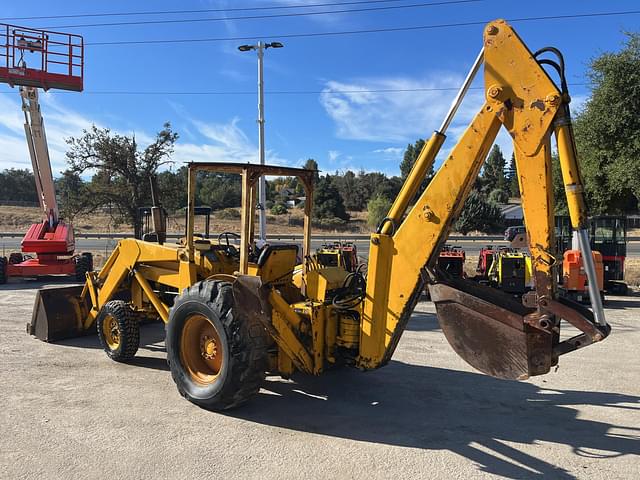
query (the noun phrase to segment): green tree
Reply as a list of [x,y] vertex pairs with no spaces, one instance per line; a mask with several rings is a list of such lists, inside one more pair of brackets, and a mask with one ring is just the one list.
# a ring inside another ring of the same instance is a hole
[[318,179],[315,190],[314,197],[313,216],[317,219],[326,219],[337,218],[344,221],[348,221],[350,217],[347,213],[342,199],[330,176],[326,175]]
[[366,208],[367,202],[370,196],[369,192],[361,178],[351,171],[347,171],[341,175],[337,174],[331,178],[343,200],[346,209],[353,211],[361,211]]
[[492,148],[484,165],[481,176],[481,181],[480,183],[482,192],[488,194],[494,190],[498,190],[505,193],[500,197],[509,196],[509,191],[505,173],[505,167],[506,161],[499,146],[496,143]]
[[316,172],[314,176],[314,182],[318,182],[319,178],[319,172],[318,163],[313,159],[309,158],[305,163],[303,167],[305,169],[309,170],[313,170]]
[[212,209],[217,210],[241,206],[242,191],[241,180],[240,176],[236,174],[231,174],[208,172],[202,172],[198,179],[197,197],[198,203],[210,206]]
[[477,190],[472,190],[466,201],[462,211],[455,224],[455,229],[459,232],[465,235],[469,232],[476,230],[485,233],[493,233],[500,232],[504,227],[504,217],[498,206],[488,201],[483,193]]
[[555,152],[552,156],[552,177],[553,183],[555,211],[556,215],[568,215],[568,210],[566,197],[559,159],[558,155]]
[[384,176],[373,192],[371,197],[383,196],[389,199],[395,199],[400,191],[402,186],[403,182],[401,178],[396,176],[390,177]]
[[509,196],[514,197],[520,197],[520,192],[516,166],[515,155],[513,152],[511,158],[507,171],[507,175],[506,177],[509,194]]
[[96,172],[91,182],[91,193],[98,204],[112,205],[115,210],[114,221],[127,221],[134,226],[136,236],[140,234],[141,224],[138,215],[139,208],[150,204],[150,176],[156,174],[159,167],[169,162],[178,133],[173,132],[169,123],[165,123],[163,128],[157,135],[155,141],[140,151],[135,136],[129,136],[114,134],[108,129],[99,128],[94,125],[91,129],[83,131],[82,137],[66,139],[69,149],[66,155],[72,172],[79,174],[89,170]]
[[488,202],[498,205],[499,204],[504,204],[508,203],[509,197],[506,191],[498,188],[491,191],[488,196]]
[[377,195],[369,201],[367,207],[368,211],[368,215],[367,222],[369,226],[373,228],[377,228],[388,213],[391,206],[391,201],[386,197],[382,195]]
[[586,103],[582,112],[578,114],[575,124],[575,131],[577,147],[580,158],[591,213],[618,213],[636,209],[640,198],[640,114],[640,33],[629,33],[623,48],[617,52],[607,52],[595,58],[590,62],[588,74],[592,89],[591,97]]
[[164,171],[157,174],[157,182],[160,193],[160,200],[164,208],[171,212],[175,212],[187,206],[188,174],[188,168],[182,165],[177,171],[173,172],[169,170]]
[[87,213],[93,211],[98,206],[95,201],[87,184],[82,179],[79,174],[70,170],[64,170],[60,178],[55,181],[56,194],[59,199],[59,208],[61,217],[65,219],[70,223],[73,223],[74,218],[81,213]]
[[38,199],[34,175],[29,169],[15,169],[11,168],[0,172],[0,201],[26,202],[33,203],[37,203]]

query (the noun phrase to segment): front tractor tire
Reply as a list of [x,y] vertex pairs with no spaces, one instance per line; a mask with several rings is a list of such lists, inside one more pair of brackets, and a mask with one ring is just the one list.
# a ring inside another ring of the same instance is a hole
[[105,303],[96,319],[97,332],[101,345],[109,357],[113,360],[119,362],[126,362],[134,357],[138,349],[140,341],[140,330],[138,321],[135,313],[132,309],[126,302],[119,300],[115,300]]
[[256,317],[246,318],[240,315],[235,305],[231,282],[205,280],[186,289],[176,300],[170,312],[166,336],[167,358],[173,378],[181,395],[193,403],[205,409],[216,411],[226,410],[241,405],[258,392],[265,377],[267,362],[268,333]]

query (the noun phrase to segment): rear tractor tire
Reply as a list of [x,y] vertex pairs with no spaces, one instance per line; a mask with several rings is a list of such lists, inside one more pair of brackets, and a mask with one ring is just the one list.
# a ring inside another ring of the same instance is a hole
[[106,303],[100,311],[96,320],[97,333],[102,347],[110,358],[115,361],[122,362],[126,362],[134,357],[139,347],[140,339],[140,330],[138,320],[134,311],[126,302],[119,300],[113,300]]
[[0,284],[4,284],[6,283],[8,279],[7,270],[7,261],[6,257],[0,257]]
[[170,311],[166,337],[167,357],[173,379],[181,395],[193,403],[205,409],[217,411],[230,409],[243,404],[259,391],[267,369],[267,359],[268,333],[256,317],[246,318],[240,315],[235,305],[231,282],[205,280],[186,289],[176,300]]
[[93,261],[91,253],[84,253],[79,256],[75,257],[75,277],[76,281],[81,282],[85,282],[87,273],[93,270]]

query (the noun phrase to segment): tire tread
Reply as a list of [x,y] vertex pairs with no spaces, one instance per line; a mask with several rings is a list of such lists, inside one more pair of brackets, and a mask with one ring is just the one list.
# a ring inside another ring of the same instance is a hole
[[[267,355],[268,334],[257,318],[240,318],[235,311],[232,284],[222,281],[205,281],[197,283],[186,289],[175,302],[172,313],[183,303],[196,301],[205,303],[209,308],[217,312],[224,328],[229,350],[229,372],[221,391],[212,398],[205,400],[192,398],[182,384],[182,373],[169,361],[172,377],[181,395],[193,403],[210,410],[225,410],[239,406],[247,401],[258,392],[265,378],[267,367],[266,363]],[[168,334],[167,339],[168,358],[174,357],[179,358],[177,351],[173,352],[173,347],[170,343]],[[172,315],[170,312],[170,323]]]
[[[120,300],[113,300],[106,303],[102,308],[96,320],[96,326],[99,340],[101,345],[109,357],[115,361],[121,362],[125,362],[132,359],[137,352],[140,342],[140,330],[138,320],[134,311],[127,302]],[[102,329],[103,316],[107,314],[113,316],[119,324],[121,336],[121,345],[119,349],[115,350],[111,350],[105,341]]]

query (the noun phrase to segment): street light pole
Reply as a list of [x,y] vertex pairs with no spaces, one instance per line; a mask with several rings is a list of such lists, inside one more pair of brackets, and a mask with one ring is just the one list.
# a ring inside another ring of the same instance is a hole
[[[259,146],[259,161],[261,165],[265,165],[264,118],[264,88],[263,69],[264,43],[260,40],[257,44],[258,68],[258,116],[259,136],[258,140]],[[261,176],[259,180],[258,202],[259,204],[259,239],[266,243],[266,181],[264,176]]]
[[[242,45],[237,48],[241,51],[245,51],[256,50],[258,58],[258,119],[257,121],[259,129],[259,164],[265,165],[265,152],[264,129],[265,120],[264,117],[264,87],[263,68],[264,50],[268,48],[282,48],[283,44],[279,42],[264,43],[260,41],[255,45]],[[265,177],[261,176],[259,180],[258,202],[259,218],[259,239],[266,242],[266,184]]]

